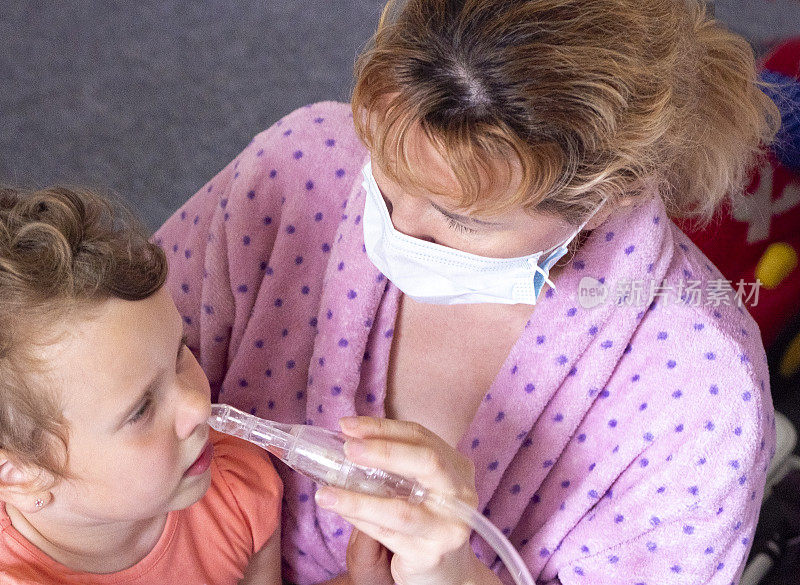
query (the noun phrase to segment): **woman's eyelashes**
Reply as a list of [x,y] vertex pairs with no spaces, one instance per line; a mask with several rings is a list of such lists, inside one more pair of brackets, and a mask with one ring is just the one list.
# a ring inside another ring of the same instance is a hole
[[475,233],[478,231],[465,225],[447,215],[443,215],[447,222],[449,227],[454,230],[460,233]]

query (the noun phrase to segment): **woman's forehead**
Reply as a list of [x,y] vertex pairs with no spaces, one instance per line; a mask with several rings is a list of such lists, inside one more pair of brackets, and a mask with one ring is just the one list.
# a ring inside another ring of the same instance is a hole
[[448,199],[456,206],[464,208],[472,207],[485,213],[496,214],[509,207],[509,200],[516,194],[522,179],[521,164],[513,157],[502,159],[495,157],[476,157],[471,167],[470,180],[477,182],[475,186],[480,195],[479,200],[467,202],[465,190],[447,156],[447,152],[441,142],[432,140],[421,128],[417,127],[408,132],[399,148],[395,137],[388,136],[382,150],[371,152],[373,170],[376,166],[379,173],[384,174],[409,194],[431,194]]

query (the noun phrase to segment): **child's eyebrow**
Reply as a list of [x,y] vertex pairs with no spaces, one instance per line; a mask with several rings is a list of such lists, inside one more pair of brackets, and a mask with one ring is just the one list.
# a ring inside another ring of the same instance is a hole
[[[162,371],[157,374],[145,387],[134,402],[129,405],[122,413],[118,419],[115,429],[119,430],[140,406],[147,396],[152,394],[157,390],[161,383],[165,373]],[[187,337],[185,333],[181,337],[176,354],[176,363],[180,357],[181,352],[187,341]]]

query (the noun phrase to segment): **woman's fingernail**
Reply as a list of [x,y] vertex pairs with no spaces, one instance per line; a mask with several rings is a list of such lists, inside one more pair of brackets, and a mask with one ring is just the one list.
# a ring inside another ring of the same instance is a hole
[[366,449],[366,447],[363,441],[358,439],[350,439],[345,442],[343,447],[346,456],[351,459],[356,458],[363,454]]
[[318,505],[325,508],[329,508],[335,505],[337,500],[336,495],[330,490],[323,488],[316,492],[315,496],[315,500]]

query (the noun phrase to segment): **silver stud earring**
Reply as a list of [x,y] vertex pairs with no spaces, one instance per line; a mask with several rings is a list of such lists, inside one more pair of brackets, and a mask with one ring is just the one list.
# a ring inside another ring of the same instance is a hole
[[41,499],[36,499],[34,503],[36,508],[39,509],[40,509],[43,507],[44,503],[45,502]]

